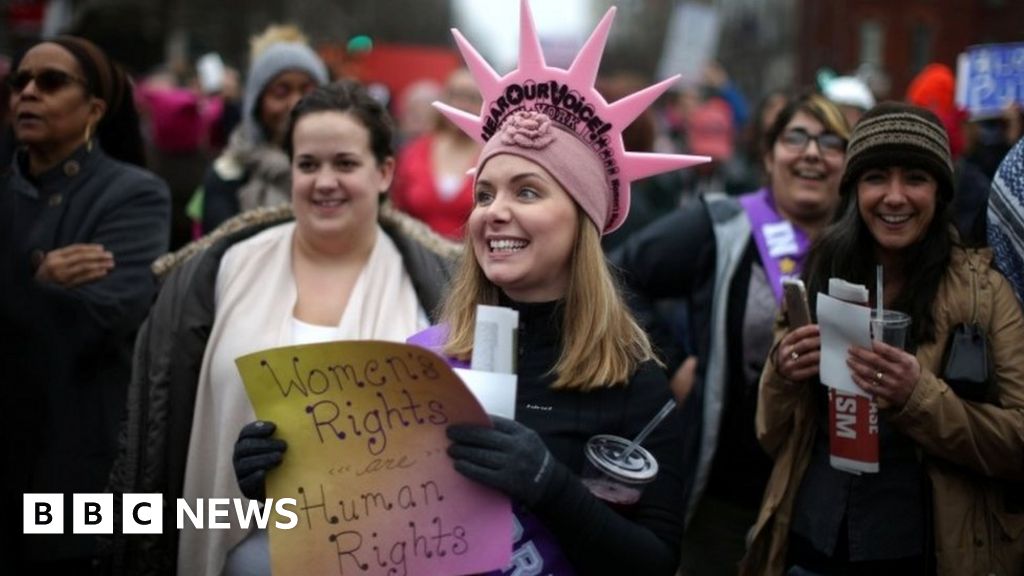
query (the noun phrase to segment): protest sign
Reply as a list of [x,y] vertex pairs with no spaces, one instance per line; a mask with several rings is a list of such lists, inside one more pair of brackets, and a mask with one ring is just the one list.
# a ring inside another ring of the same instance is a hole
[[511,555],[513,523],[509,499],[456,473],[446,452],[445,428],[452,423],[490,424],[487,416],[467,388],[440,357],[424,349],[410,345],[372,341],[347,341],[272,349],[241,357],[236,361],[258,418],[277,423],[277,435],[289,443],[284,463],[267,477],[267,497],[296,499],[300,523],[292,530],[270,530],[271,563],[274,574],[453,575],[483,572],[507,566]]
[[1015,102],[1020,105],[1024,105],[1024,43],[982,45],[970,47],[966,52],[959,55],[957,65],[957,105],[967,110],[971,117],[975,119],[1000,116],[1008,104]]
[[829,295],[818,293],[817,314],[821,337],[820,379],[828,388],[828,420],[830,464],[835,469],[857,475],[864,473],[877,473],[879,469],[879,433],[877,404],[853,381],[847,360],[851,346],[871,348],[870,322],[871,312],[867,306],[869,295],[866,287],[831,277],[829,283]]
[[689,85],[696,85],[702,81],[704,69],[709,61],[713,59],[717,49],[720,27],[720,18],[716,8],[702,3],[692,2],[684,2],[673,7],[666,34],[665,44],[658,66],[658,77],[665,77],[679,74],[681,83]]
[[872,399],[832,388],[828,389],[830,464],[833,468],[857,475],[863,472],[876,474],[879,470],[879,439],[878,406]]

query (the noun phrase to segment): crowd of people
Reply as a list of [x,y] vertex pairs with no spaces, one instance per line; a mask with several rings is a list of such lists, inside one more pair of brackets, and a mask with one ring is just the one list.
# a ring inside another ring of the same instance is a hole
[[[159,493],[167,500],[219,497],[264,500],[266,479],[289,455],[274,422],[257,420],[234,359],[267,348],[343,340],[406,341],[429,348],[455,367],[469,365],[478,304],[518,311],[516,418],[492,417],[492,426],[450,425],[448,455],[457,472],[508,497],[534,551],[537,573],[706,575],[989,574],[1019,576],[1024,570],[1024,123],[1015,105],[997,119],[972,120],[954,107],[952,71],[938,63],[923,69],[902,102],[882,101],[856,75],[827,78],[812,88],[770,92],[752,108],[719,64],[710,64],[702,84],[670,89],[625,72],[598,76],[601,26],[568,71],[551,69],[525,43],[517,70],[501,77],[469,46],[460,44],[467,64],[439,83],[412,84],[398,122],[379,95],[354,79],[336,78],[295,26],[273,26],[254,40],[244,83],[217,105],[162,88],[156,76],[137,84],[105,51],[84,37],[62,36],[38,42],[6,69],[5,133],[0,144],[0,341],[4,342],[3,490],[0,501],[19,511],[25,493]],[[270,574],[268,534],[261,529],[183,530],[103,537],[24,535],[18,514],[1,528],[11,572],[121,575]],[[877,342],[844,350],[849,377],[878,410],[879,470],[858,475],[836,467],[830,456],[830,411],[818,301],[834,278],[869,287],[867,305],[910,315],[904,346]],[[600,433],[632,438],[672,398],[677,408],[644,442],[660,471],[635,504],[607,502],[582,483],[585,441]],[[505,106],[504,89],[521,80],[563,82],[600,118],[615,118],[597,135],[549,107]],[[792,323],[782,284],[798,277],[806,285],[810,323]],[[981,352],[974,380],[950,375],[950,355],[966,339]],[[200,170],[184,170],[172,159],[199,151]],[[421,92],[439,100],[436,112],[414,105]]]

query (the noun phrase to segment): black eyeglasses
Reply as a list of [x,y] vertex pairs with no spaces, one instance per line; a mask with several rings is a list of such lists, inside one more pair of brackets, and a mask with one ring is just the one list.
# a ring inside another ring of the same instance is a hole
[[77,83],[87,86],[86,80],[57,69],[45,69],[37,73],[25,70],[19,71],[10,75],[7,80],[8,85],[14,93],[20,93],[27,87],[29,83],[34,81],[37,89],[44,93],[53,93],[72,83]]
[[795,128],[786,131],[780,136],[779,141],[786,147],[796,152],[803,152],[811,141],[815,142],[822,154],[835,155],[844,155],[846,148],[846,140],[834,133],[826,132],[816,135],[812,135],[803,129],[799,128]]

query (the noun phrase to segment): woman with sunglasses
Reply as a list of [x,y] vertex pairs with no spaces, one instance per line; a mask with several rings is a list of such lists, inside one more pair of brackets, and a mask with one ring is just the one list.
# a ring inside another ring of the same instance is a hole
[[[165,183],[143,168],[143,149],[131,85],[124,72],[90,41],[60,36],[30,48],[9,77],[12,128],[20,147],[2,183],[0,276],[0,338],[6,349],[3,389],[11,408],[4,411],[4,465],[5,504],[20,503],[22,493],[83,493],[103,491],[114,455],[117,426],[130,373],[133,336],[145,315],[155,290],[150,264],[167,249],[169,229],[169,193]],[[3,537],[18,573],[86,573],[94,547],[89,536],[25,537],[19,525]]]
[[772,463],[757,444],[754,427],[758,380],[771,343],[772,323],[780,307],[782,278],[797,275],[809,242],[827,225],[838,202],[838,188],[849,128],[839,109],[819,95],[807,95],[788,101],[765,135],[763,162],[770,184],[738,199],[721,195],[706,195],[635,234],[611,257],[640,299],[685,298],[691,306],[690,337],[696,348],[698,370],[694,376],[692,360],[683,364],[673,381],[696,382],[692,390],[677,390],[677,395],[688,395],[683,410],[688,429],[683,449],[687,459],[688,527],[683,541],[682,564],[686,575],[734,574],[745,549],[745,534],[754,522]]

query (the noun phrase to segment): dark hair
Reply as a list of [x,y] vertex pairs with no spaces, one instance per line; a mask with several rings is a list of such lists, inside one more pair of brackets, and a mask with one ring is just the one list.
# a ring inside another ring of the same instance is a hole
[[[842,195],[839,207],[832,222],[811,248],[803,274],[808,290],[810,309],[816,311],[816,297],[819,292],[828,293],[828,280],[834,277],[873,288],[875,277],[874,239],[860,213],[856,185],[850,193]],[[936,333],[932,307],[950,260],[954,239],[951,229],[952,213],[950,198],[936,192],[936,212],[922,239],[908,248],[904,263],[905,284],[890,308],[907,313],[912,317],[911,331],[908,343],[912,349],[918,345],[936,340]]]
[[762,126],[762,119],[770,105],[779,99],[783,100],[783,107],[792,99],[788,91],[783,89],[777,89],[768,92],[760,99],[756,106],[753,114],[745,129],[745,134],[747,152],[750,158],[755,159],[758,169],[762,169],[761,159],[768,150],[764,150],[766,130],[771,126]]
[[106,102],[106,110],[96,129],[95,135],[104,151],[110,156],[118,160],[142,167],[146,166],[145,149],[141,133],[140,121],[134,98],[132,82],[120,65],[108,57],[105,52],[89,40],[73,36],[60,36],[40,43],[53,43],[70,52],[84,72],[88,93]]
[[318,87],[298,101],[291,111],[285,134],[284,149],[290,160],[294,153],[293,142],[294,128],[300,119],[307,115],[322,112],[339,112],[351,114],[367,129],[370,135],[370,148],[378,163],[383,163],[387,158],[395,156],[392,144],[394,125],[393,121],[383,105],[369,95],[365,87],[353,80],[341,80],[324,86]]
[[822,95],[810,91],[806,91],[790,99],[779,113],[770,128],[765,132],[762,147],[763,155],[772,150],[776,141],[789,123],[797,113],[804,112],[823,124],[825,131],[833,133],[848,141],[850,137],[850,128],[845,118],[839,109]]

